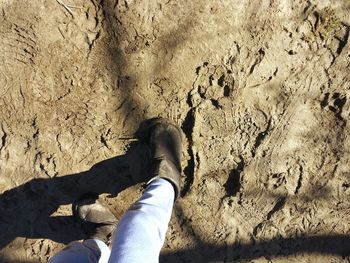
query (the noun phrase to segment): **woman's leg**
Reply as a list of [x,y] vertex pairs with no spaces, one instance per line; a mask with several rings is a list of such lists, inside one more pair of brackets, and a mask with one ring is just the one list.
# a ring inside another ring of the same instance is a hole
[[175,195],[173,186],[169,181],[159,178],[152,181],[147,187],[141,198],[131,207],[121,219],[118,224],[113,243],[111,255],[109,261],[111,263],[134,263],[143,262],[154,263],[159,261],[159,254],[164,242],[166,233],[171,216]]

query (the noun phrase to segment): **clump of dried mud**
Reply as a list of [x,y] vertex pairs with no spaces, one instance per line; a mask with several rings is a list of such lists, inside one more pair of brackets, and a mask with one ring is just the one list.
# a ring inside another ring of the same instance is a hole
[[131,143],[127,138],[132,137],[142,120],[159,115],[175,119],[184,132],[183,164],[184,168],[182,199],[177,202],[161,257],[161,262],[350,262],[350,138],[349,134],[350,94],[349,1],[162,1],[62,0],[14,1],[0,0],[0,238],[2,262],[44,262],[67,243],[85,237],[71,215],[70,204],[85,192],[93,192],[105,200],[116,215],[120,217],[142,192],[142,181],[147,165],[147,152],[142,143]]

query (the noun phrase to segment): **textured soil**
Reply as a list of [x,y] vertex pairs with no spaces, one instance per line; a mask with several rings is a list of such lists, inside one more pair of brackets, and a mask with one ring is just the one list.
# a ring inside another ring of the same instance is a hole
[[350,0],[303,1],[273,0],[230,1],[116,0],[0,0],[0,262],[44,262],[68,243],[86,237],[72,215],[70,204],[86,193],[94,193],[107,203],[115,215],[120,217],[142,192],[148,162],[147,147],[133,136],[144,119],[157,116],[172,118],[183,130],[183,197],[176,203],[160,262],[350,262],[350,29]]

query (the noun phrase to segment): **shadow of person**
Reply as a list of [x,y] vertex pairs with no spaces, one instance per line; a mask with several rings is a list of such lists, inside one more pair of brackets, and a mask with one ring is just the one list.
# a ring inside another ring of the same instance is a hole
[[147,163],[147,146],[141,142],[131,144],[129,149],[126,154],[114,157],[100,162],[94,165],[90,170],[78,173],[47,179],[33,179],[20,186],[4,192],[0,197],[0,227],[1,231],[0,242],[0,249],[6,246],[17,237],[34,238],[43,238],[66,244],[74,240],[83,239],[85,236],[80,227],[79,223],[74,220],[73,216],[51,216],[62,205],[72,204],[82,196],[88,194],[96,195],[103,194],[110,194],[110,196],[115,196],[124,189],[145,180],[143,172]]
[[305,255],[324,256],[334,256],[339,257],[346,261],[350,255],[350,236],[343,234],[327,234],[315,236],[305,236],[289,238],[284,238],[280,237],[269,240],[255,241],[245,244],[235,243],[237,244],[211,244],[200,241],[195,247],[186,248],[161,254],[159,262],[177,262],[181,261],[190,262],[234,262],[249,261],[264,258],[269,261],[273,258],[281,258],[289,256]]

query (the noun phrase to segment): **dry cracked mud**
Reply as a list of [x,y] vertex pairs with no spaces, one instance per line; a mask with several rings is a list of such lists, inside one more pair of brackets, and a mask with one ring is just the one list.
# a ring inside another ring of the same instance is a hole
[[176,203],[160,262],[350,262],[350,43],[350,0],[270,0],[232,1],[114,0],[0,0],[0,262],[44,262],[71,241],[83,239],[84,235],[71,213],[71,203],[87,191],[97,194],[105,201],[116,216],[120,217],[142,192],[144,175],[147,167],[147,150],[142,142],[132,140],[142,120],[156,116],[171,118],[181,127],[185,138],[183,148],[183,197]]

